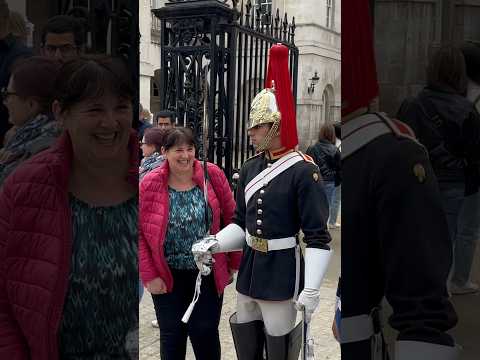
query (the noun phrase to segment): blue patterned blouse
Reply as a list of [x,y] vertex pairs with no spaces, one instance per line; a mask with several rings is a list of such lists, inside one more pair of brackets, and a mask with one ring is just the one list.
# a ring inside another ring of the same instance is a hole
[[73,226],[73,244],[68,289],[64,307],[63,316],[59,332],[60,356],[61,360],[91,360],[130,359],[130,354],[139,350],[131,348],[131,336],[138,328],[138,269],[137,246],[138,196],[119,205],[106,207],[93,207],[71,196],[70,201]]
[[[196,186],[188,191],[179,191],[169,188],[170,213],[164,246],[165,256],[168,264],[171,268],[180,270],[197,269],[191,251],[192,244],[206,235],[204,195],[200,188]],[[211,224],[212,216],[211,210],[209,207],[209,224]]]

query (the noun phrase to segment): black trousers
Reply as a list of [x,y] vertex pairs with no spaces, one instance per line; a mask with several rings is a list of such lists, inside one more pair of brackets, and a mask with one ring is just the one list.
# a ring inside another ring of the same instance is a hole
[[152,295],[156,314],[160,329],[161,360],[185,360],[187,339],[189,337],[192,345],[196,360],[220,360],[221,352],[218,328],[219,324],[223,300],[223,295],[218,295],[212,274],[202,278],[201,293],[188,323],[182,323],[181,319],[193,298],[195,287],[195,282],[198,272],[193,270],[172,270],[174,282],[173,292],[160,295]]

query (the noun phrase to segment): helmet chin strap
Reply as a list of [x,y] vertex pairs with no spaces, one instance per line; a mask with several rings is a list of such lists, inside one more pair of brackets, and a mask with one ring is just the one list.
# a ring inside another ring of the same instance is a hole
[[276,120],[262,141],[257,147],[257,152],[262,152],[269,149],[267,148],[270,146],[271,142],[274,137],[279,135],[280,121],[281,120]]

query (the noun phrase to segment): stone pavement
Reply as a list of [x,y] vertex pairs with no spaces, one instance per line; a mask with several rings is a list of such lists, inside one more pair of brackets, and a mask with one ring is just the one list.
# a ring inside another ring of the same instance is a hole
[[[340,349],[338,344],[333,337],[331,332],[331,328],[334,312],[336,287],[340,269],[340,231],[336,230],[331,230],[332,238],[332,247],[334,250],[334,256],[321,289],[321,299],[319,308],[312,322],[312,333],[316,342],[315,351],[315,360],[340,360]],[[155,317],[152,301],[147,291],[140,305],[140,329],[139,342],[140,360],[160,360],[159,330],[151,327],[151,322]],[[235,289],[233,285],[230,285],[225,292],[222,314],[219,328],[222,347],[222,360],[236,360],[235,352],[231,336],[228,320],[230,316],[235,310]],[[195,360],[190,344],[189,343],[186,360]]]

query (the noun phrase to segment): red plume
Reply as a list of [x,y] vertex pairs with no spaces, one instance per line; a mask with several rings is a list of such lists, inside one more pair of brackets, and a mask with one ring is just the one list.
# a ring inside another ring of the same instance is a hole
[[374,53],[372,23],[369,8],[369,2],[366,0],[350,0],[346,6],[342,6],[342,21],[341,80],[342,106],[342,116],[346,115],[362,107],[366,107],[379,93]]
[[289,51],[287,47],[280,44],[272,46],[269,53],[269,61],[265,86],[267,88],[271,88],[274,80],[275,94],[278,108],[281,114],[281,119],[280,132],[282,145],[287,149],[294,149],[298,142],[296,122],[296,117],[288,64],[289,56]]

